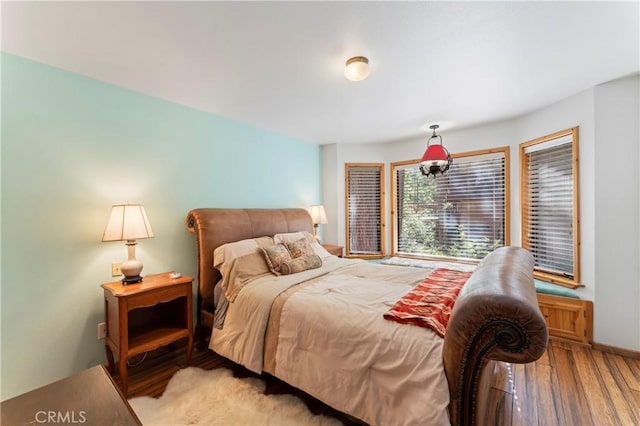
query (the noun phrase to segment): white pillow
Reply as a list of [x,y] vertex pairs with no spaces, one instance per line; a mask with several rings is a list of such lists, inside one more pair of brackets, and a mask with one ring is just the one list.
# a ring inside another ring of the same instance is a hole
[[317,242],[314,236],[309,232],[303,231],[299,231],[301,232],[296,232],[275,234],[273,238],[275,244],[278,244],[286,242],[293,242],[298,240],[302,238],[306,238],[310,242]]
[[275,244],[278,244],[288,242],[293,242],[297,241],[302,238],[306,238],[309,242],[315,254],[319,256],[322,259],[332,256],[324,247],[322,247],[311,233],[304,231],[299,231],[301,232],[283,233],[274,235],[273,239]]
[[224,276],[226,272],[226,265],[228,265],[235,259],[242,256],[256,252],[260,246],[266,246],[273,245],[273,239],[270,237],[259,237],[261,238],[248,239],[222,245],[218,247],[214,250],[213,261],[213,266]]

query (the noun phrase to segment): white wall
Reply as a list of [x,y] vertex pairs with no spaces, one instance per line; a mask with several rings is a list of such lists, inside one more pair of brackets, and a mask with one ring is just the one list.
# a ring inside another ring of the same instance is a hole
[[337,144],[324,145],[321,150],[323,178],[323,198],[322,202],[325,208],[328,223],[320,226],[322,242],[337,244],[338,241],[344,241],[344,237],[340,239],[337,231],[340,227],[339,218],[340,206],[344,204],[337,189],[340,185],[340,178],[338,175]]
[[620,347],[640,348],[640,311],[638,301],[640,297],[640,240],[639,236],[640,200],[638,193],[640,182],[638,163],[640,133],[638,118],[640,114],[640,77],[617,80],[594,88],[595,110],[595,149],[596,167],[594,167],[595,181],[595,263],[596,301],[594,307],[596,319],[595,330],[596,336],[606,336],[606,341],[600,342]]
[[[580,280],[584,286],[578,290],[582,298],[595,301],[595,221],[594,208],[595,204],[594,135],[594,113],[593,88],[575,95],[535,112],[514,120],[513,124],[516,132],[517,143],[515,147],[515,159],[512,164],[516,174],[519,166],[517,157],[518,153],[517,144],[561,130],[575,126],[579,126],[579,176],[580,218]],[[511,217],[519,226],[520,220],[519,193],[519,182],[517,174],[513,181],[517,195],[512,198],[512,207],[517,215]],[[519,234],[516,243],[520,245],[521,239]]]
[[[355,145],[345,144],[330,144],[322,147],[323,165],[323,201],[327,214],[328,224],[324,225],[323,242],[344,245],[346,236],[345,207],[345,164],[353,162],[358,163],[387,163],[386,144],[359,144]],[[385,168],[385,190],[388,194],[388,170]],[[386,245],[388,249],[389,240],[387,239]]]
[[[640,300],[640,274],[638,270],[640,225],[639,217],[638,134],[639,119],[638,114],[638,75],[605,84],[582,92],[535,112],[509,120],[453,131],[441,132],[444,144],[452,153],[510,145],[511,245],[520,245],[519,168],[518,147],[520,143],[575,126],[579,126],[581,250],[580,255],[582,287],[578,291],[583,298],[594,301],[595,311],[594,340],[598,343],[640,351],[640,318],[636,301]],[[390,252],[391,225],[390,221],[389,163],[419,158],[425,150],[428,133],[419,139],[378,145],[330,145],[323,147],[324,153],[331,153],[324,158],[324,195],[336,200],[326,213],[338,219],[331,227],[330,242],[345,244],[344,206],[344,162],[384,162],[387,187],[385,203],[387,219],[386,248]],[[625,162],[609,165],[609,169],[596,169],[596,158],[612,159],[612,152],[624,152]],[[610,237],[621,233],[626,235],[623,242]],[[619,210],[625,212],[614,220],[610,216]],[[327,184],[334,176],[338,182],[337,186]],[[630,188],[626,191],[614,192],[610,188]],[[606,144],[613,135],[616,140],[610,145]],[[625,171],[618,171],[618,164],[622,164]],[[609,242],[607,246],[599,247],[603,242]],[[613,211],[611,201],[616,203]]]

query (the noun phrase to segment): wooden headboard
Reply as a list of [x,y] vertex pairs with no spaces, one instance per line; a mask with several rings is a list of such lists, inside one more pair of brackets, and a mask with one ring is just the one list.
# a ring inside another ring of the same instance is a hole
[[190,211],[187,215],[186,222],[187,229],[196,235],[198,259],[198,317],[201,322],[202,311],[213,312],[213,288],[220,278],[220,274],[213,266],[213,253],[216,248],[226,243],[265,236],[272,236],[278,233],[302,231],[313,232],[312,220],[307,210],[300,208],[266,209],[236,209],[214,208],[199,208]]

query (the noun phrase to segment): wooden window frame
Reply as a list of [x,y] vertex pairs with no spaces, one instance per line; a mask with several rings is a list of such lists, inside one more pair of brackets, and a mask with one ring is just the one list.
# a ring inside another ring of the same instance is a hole
[[[446,258],[435,256],[400,253],[398,251],[398,229],[397,222],[398,218],[397,205],[398,198],[397,189],[397,177],[396,168],[413,164],[420,165],[420,159],[407,160],[391,163],[390,168],[391,180],[391,198],[390,196],[391,208],[392,238],[392,256],[420,259],[445,260],[461,263],[470,263],[474,264],[478,262],[463,259],[447,257]],[[504,171],[505,177],[504,187],[505,195],[504,229],[504,246],[510,245],[510,146],[498,147],[452,154],[453,160],[463,158],[500,153],[504,155],[505,167]]]
[[527,189],[529,185],[529,176],[527,172],[528,164],[527,157],[525,150],[532,146],[552,141],[552,140],[567,136],[572,136],[572,154],[573,212],[573,279],[534,268],[534,276],[544,281],[549,282],[571,288],[576,288],[582,286],[580,282],[580,237],[579,182],[579,127],[576,126],[519,144],[520,170],[520,197],[521,219],[521,246],[531,251],[531,243],[527,232],[528,226],[528,219],[526,213],[530,198]]
[[[386,197],[385,190],[385,163],[345,163],[345,196],[344,200],[345,204],[345,224],[346,230],[345,253],[344,257],[351,258],[377,259],[385,257],[385,236],[386,232],[385,221],[385,205],[384,201]],[[380,222],[380,253],[374,254],[355,254],[351,253],[350,234],[349,211],[349,169],[356,167],[370,167],[378,168],[380,172]]]

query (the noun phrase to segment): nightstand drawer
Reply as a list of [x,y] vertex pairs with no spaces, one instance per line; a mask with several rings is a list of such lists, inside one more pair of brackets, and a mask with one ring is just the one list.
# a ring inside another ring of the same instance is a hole
[[[160,288],[135,295],[127,298],[127,306],[129,310],[142,307],[156,306],[159,303],[165,303],[180,297],[186,297],[187,295],[186,287],[183,285],[176,286]],[[191,287],[189,284],[189,291]]]

